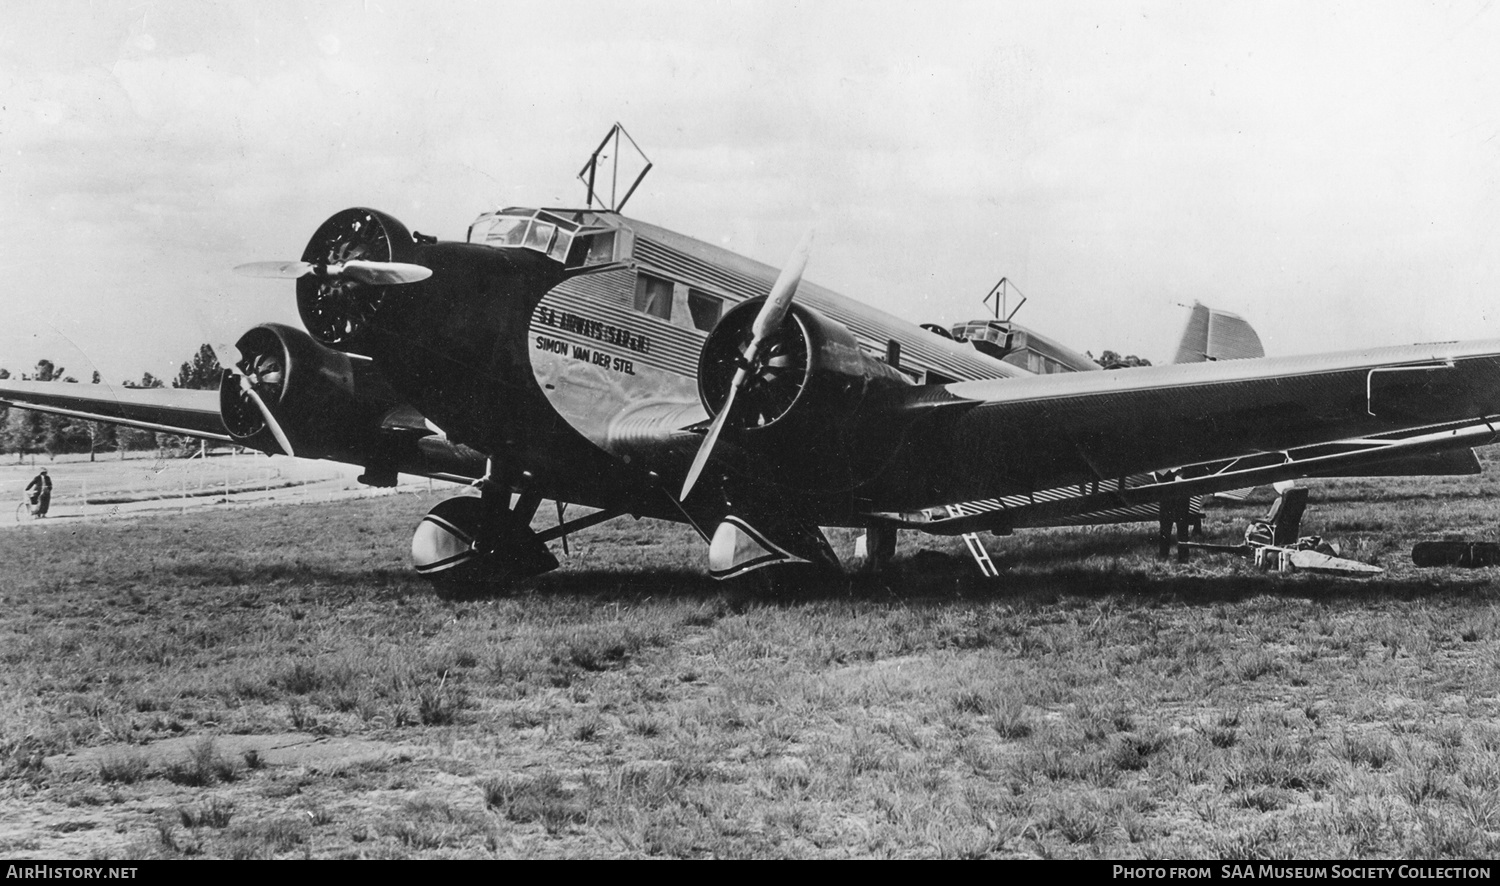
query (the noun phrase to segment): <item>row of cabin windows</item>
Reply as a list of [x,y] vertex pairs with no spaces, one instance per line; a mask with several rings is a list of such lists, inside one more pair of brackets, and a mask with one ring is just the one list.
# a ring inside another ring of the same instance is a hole
[[[668,322],[673,321],[677,287],[673,282],[640,272],[637,276],[634,304],[636,310]],[[716,325],[722,313],[724,298],[686,287],[687,320],[698,330],[708,332]],[[956,379],[931,370],[922,373],[913,368],[899,366],[899,370],[914,384],[952,384]],[[865,347],[866,352],[876,359],[884,359],[884,355]],[[1055,366],[1045,371],[1054,372],[1066,368],[1052,361]],[[686,325],[683,317],[679,316],[677,325]],[[1047,359],[1032,352],[1031,358]]]
[[1006,357],[1005,361],[1022,367],[1035,374],[1053,374],[1073,371],[1071,367],[1055,359],[1031,350],[1024,350],[1014,352]]
[[[675,286],[671,281],[642,273],[637,276],[634,306],[636,310],[669,322],[674,319]],[[687,314],[683,317],[679,308],[677,325],[686,325],[689,321],[692,327],[705,332],[712,330],[721,316],[724,299],[693,288],[686,288],[685,305]]]

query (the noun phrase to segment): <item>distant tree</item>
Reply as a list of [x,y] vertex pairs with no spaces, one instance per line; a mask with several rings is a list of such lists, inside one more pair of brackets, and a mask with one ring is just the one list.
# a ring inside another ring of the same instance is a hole
[[1104,350],[1100,356],[1094,359],[1097,364],[1107,370],[1145,366],[1152,365],[1149,360],[1132,355],[1122,357],[1118,353],[1111,350]]
[[[66,420],[59,416],[49,415],[32,410],[9,410],[0,437],[3,441],[5,450],[15,452],[20,460],[24,460],[24,456],[45,450],[53,454],[59,451],[50,447],[58,444],[61,438],[57,431]],[[22,373],[22,381],[60,381],[65,371],[48,359],[40,359],[31,374]]]
[[[56,415],[44,415],[43,420],[44,424],[43,447],[51,459],[62,453],[82,451],[88,446],[87,421]],[[54,377],[54,381],[77,384],[77,378],[68,376],[60,379]],[[62,375],[60,368],[56,375]]]
[[29,376],[23,374],[23,380],[39,381],[43,382],[61,380],[65,371],[62,367],[58,367],[51,361],[44,358],[38,361],[33,373]]
[[36,441],[39,436],[35,419],[36,413],[29,410],[11,409],[6,416],[4,424],[0,426],[0,444],[6,452],[12,452],[17,455],[19,464],[23,461],[25,454],[36,452]]
[[[124,426],[120,426],[116,431],[123,458],[124,450],[159,449],[158,437],[162,436],[153,432]],[[164,387],[164,382],[147,371],[137,383],[127,380],[122,383],[123,387],[134,389],[147,389]]]
[[4,368],[0,368],[0,380],[8,379],[10,376],[9,370]]
[[[199,348],[191,360],[182,364],[172,386],[179,389],[218,390],[222,375],[222,369],[210,344],[204,343]],[[162,448],[176,451],[180,456],[187,457],[202,451],[203,447],[199,439],[177,435],[160,435],[159,444]]]
[[172,387],[201,390],[213,390],[219,387],[222,369],[210,345],[205,343],[198,350],[191,361],[182,364],[176,379],[172,383]]
[[[97,452],[117,448],[116,429],[114,425],[104,422],[84,422],[84,429],[88,437],[90,461],[95,461]],[[92,374],[91,383],[96,385],[101,383],[101,375],[96,369]]]

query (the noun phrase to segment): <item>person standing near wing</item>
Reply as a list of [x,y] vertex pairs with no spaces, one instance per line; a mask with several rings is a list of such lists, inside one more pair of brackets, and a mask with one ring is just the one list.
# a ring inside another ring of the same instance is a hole
[[53,485],[46,469],[44,467],[37,476],[27,485],[26,489],[34,514],[38,518],[44,518],[47,514],[50,504],[50,499]]

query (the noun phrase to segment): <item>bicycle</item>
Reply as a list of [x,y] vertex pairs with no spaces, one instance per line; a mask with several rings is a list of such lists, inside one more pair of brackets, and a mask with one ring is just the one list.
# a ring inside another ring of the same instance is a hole
[[37,502],[32,501],[29,497],[24,497],[16,507],[15,512],[15,519],[17,523],[32,521],[38,518],[37,510]]

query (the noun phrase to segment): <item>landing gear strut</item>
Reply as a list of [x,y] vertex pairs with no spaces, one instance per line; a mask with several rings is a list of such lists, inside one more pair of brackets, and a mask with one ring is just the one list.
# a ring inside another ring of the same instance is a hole
[[1190,499],[1162,500],[1159,505],[1159,558],[1166,559],[1169,555],[1173,541],[1174,527],[1177,545],[1177,562],[1188,562],[1190,549],[1182,544],[1188,540],[1189,530],[1192,520]]
[[859,563],[859,571],[867,573],[880,573],[888,567],[896,552],[898,530],[887,526],[872,526],[855,540],[855,558]]

